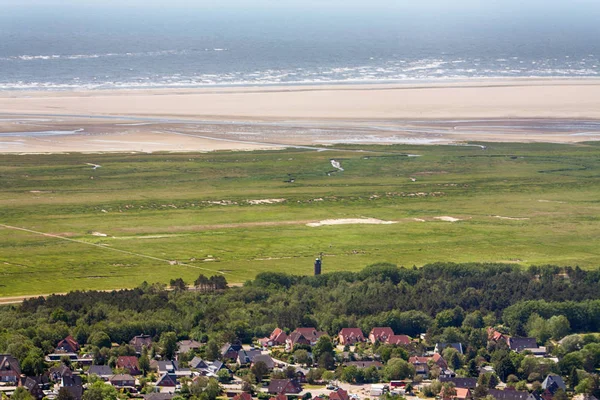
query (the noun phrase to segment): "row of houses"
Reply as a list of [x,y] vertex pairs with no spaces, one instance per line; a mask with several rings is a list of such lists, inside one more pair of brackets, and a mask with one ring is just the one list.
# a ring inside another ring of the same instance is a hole
[[[360,328],[345,328],[341,329],[337,336],[338,343],[342,345],[353,345],[364,342],[393,344],[394,345],[408,345],[413,341],[408,335],[396,335],[390,327],[377,327],[372,329],[366,338]],[[277,328],[272,332],[270,336],[258,340],[259,344],[264,347],[281,346],[285,345],[286,349],[292,349],[296,344],[314,345],[322,335],[326,335],[326,332],[319,331],[311,327],[303,327],[295,330],[288,335],[281,328]]]

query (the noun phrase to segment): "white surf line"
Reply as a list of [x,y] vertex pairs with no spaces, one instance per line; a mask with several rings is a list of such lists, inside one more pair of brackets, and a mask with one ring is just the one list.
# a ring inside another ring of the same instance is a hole
[[[162,259],[157,257],[147,255],[128,251],[111,247],[104,246],[99,244],[87,242],[75,239],[68,238],[57,235],[36,231],[25,228],[8,225],[4,224],[0,224],[0,227],[3,227],[7,229],[17,230],[63,240],[87,245],[131,255],[145,258],[168,263],[171,264],[171,260]],[[233,275],[233,274],[192,265],[177,262],[177,265],[213,272],[224,275],[226,274]]]

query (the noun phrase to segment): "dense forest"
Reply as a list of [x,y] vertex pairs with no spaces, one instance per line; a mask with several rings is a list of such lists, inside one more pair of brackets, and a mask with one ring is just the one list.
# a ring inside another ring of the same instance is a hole
[[[463,323],[471,323],[475,329],[503,324],[509,334],[527,335],[532,315],[547,320],[560,314],[568,319],[570,332],[600,332],[600,271],[548,266],[525,269],[518,266],[495,264],[433,264],[418,268],[401,268],[388,264],[374,264],[359,272],[340,272],[307,277],[273,273],[262,273],[242,287],[223,289],[204,284],[196,290],[187,290],[185,285],[175,285],[171,291],[163,285],[145,283],[135,289],[110,292],[77,292],[27,300],[22,305],[0,308],[0,352],[10,350],[23,358],[34,346],[48,354],[60,339],[71,333],[80,343],[87,343],[90,335],[99,332],[105,333],[113,343],[126,343],[135,335],[143,333],[158,337],[164,332],[176,332],[178,337],[222,343],[236,339],[246,343],[269,334],[276,327],[291,330],[303,326],[313,326],[334,336],[343,327],[359,327],[365,332],[376,326],[390,326],[395,332],[413,336],[426,332],[433,339],[452,341]],[[195,283],[211,281],[201,276]]]

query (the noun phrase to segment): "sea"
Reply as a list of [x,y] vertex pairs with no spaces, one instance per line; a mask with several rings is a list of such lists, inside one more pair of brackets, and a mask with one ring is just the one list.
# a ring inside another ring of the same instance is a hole
[[534,2],[527,8],[528,1],[470,1],[468,7],[457,7],[462,0],[439,2],[422,7],[406,5],[420,2],[373,2],[363,1],[354,6],[343,6],[344,2],[311,2],[303,6],[277,6],[278,2],[258,2],[259,6],[214,6],[167,7],[160,2],[152,6],[92,3],[69,1],[55,4],[16,2],[5,5],[0,1],[0,90],[94,90],[124,88],[183,88],[229,86],[401,83],[521,78],[596,78],[600,76],[600,2],[583,0]]

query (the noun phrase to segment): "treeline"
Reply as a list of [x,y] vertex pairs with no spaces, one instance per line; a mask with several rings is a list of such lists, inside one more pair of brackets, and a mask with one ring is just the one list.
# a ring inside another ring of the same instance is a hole
[[484,326],[503,324],[511,334],[526,334],[544,322],[530,320],[533,313],[544,320],[559,315],[566,316],[567,323],[548,322],[550,329],[560,329],[567,332],[600,331],[600,271],[576,268],[536,267],[525,269],[517,266],[497,264],[446,264],[438,263],[419,268],[401,268],[388,264],[371,265],[359,272],[339,272],[307,277],[276,273],[262,273],[243,286],[221,290],[224,286],[222,277],[212,279],[200,277],[193,285],[207,290],[190,291],[184,281],[174,282],[177,290],[167,290],[164,285],[144,283],[136,289],[111,292],[72,292],[66,295],[26,300],[21,306],[0,307],[0,352],[11,352],[26,356],[34,347],[49,354],[60,339],[71,333],[80,343],[87,343],[92,333],[103,332],[114,343],[127,343],[133,336],[143,333],[158,337],[165,332],[176,332],[178,337],[221,343],[237,339],[247,343],[253,339],[267,335],[276,327],[291,330],[301,326],[313,326],[334,336],[343,327],[360,327],[366,334],[374,326],[391,326],[395,332],[413,336],[426,331],[431,339],[472,343],[474,347],[485,346]]

